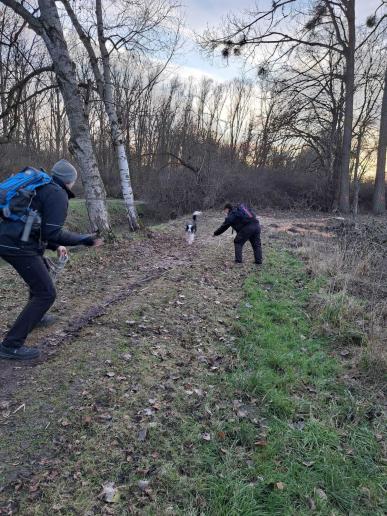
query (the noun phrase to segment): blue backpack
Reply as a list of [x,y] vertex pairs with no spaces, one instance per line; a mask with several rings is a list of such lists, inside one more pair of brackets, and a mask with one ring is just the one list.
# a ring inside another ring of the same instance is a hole
[[20,172],[12,176],[0,184],[0,212],[3,218],[15,221],[20,221],[25,223],[32,212],[35,213],[31,208],[31,204],[37,188],[52,182],[52,178],[47,173],[42,170],[37,170],[31,167],[28,167]]
[[241,220],[247,224],[247,223],[257,219],[256,215],[252,209],[248,207],[244,204],[241,204],[237,205],[236,210],[238,216]]

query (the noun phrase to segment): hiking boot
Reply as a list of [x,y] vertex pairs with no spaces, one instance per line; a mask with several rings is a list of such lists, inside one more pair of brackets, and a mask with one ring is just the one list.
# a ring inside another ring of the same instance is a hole
[[0,344],[0,358],[6,359],[21,360],[30,360],[38,358],[40,356],[40,352],[38,349],[26,347],[27,346],[21,346],[20,348],[8,347],[3,344]]
[[57,322],[58,321],[58,317],[54,315],[50,314],[45,314],[40,321],[36,324],[35,328],[45,328],[51,326]]

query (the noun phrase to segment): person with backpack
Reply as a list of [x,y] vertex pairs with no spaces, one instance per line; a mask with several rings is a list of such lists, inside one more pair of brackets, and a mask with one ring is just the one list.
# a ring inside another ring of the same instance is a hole
[[0,184],[0,257],[14,268],[30,289],[30,296],[28,302],[0,344],[0,358],[6,359],[27,360],[39,357],[39,350],[25,346],[26,337],[40,321],[55,301],[56,295],[55,287],[44,260],[43,256],[46,249],[56,250],[59,256],[67,254],[66,246],[100,246],[104,242],[94,235],[73,233],[62,229],[67,216],[69,199],[74,197],[72,188],[77,178],[77,170],[67,161],[62,159],[52,167],[52,176],[32,168],[27,168]]
[[262,252],[260,235],[261,231],[259,221],[255,213],[250,208],[243,204],[240,204],[234,207],[228,202],[224,207],[226,218],[223,224],[215,231],[213,237],[218,236],[225,232],[230,226],[237,234],[234,240],[235,252],[235,263],[242,263],[242,252],[244,244],[249,240],[252,246],[254,253],[255,263],[259,265],[262,264]]

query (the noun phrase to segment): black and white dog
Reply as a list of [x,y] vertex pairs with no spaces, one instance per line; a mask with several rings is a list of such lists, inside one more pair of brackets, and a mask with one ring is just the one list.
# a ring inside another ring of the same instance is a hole
[[201,212],[199,211],[195,211],[192,216],[192,222],[186,224],[185,233],[186,231],[186,240],[188,245],[190,245],[194,242],[196,231],[197,233],[197,216],[201,214]]

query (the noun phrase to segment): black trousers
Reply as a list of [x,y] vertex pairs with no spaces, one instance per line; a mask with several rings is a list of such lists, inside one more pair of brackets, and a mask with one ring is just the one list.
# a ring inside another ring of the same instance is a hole
[[238,233],[234,240],[235,250],[235,260],[238,264],[242,262],[242,252],[244,244],[249,240],[253,249],[254,253],[255,263],[259,264],[262,263],[262,254],[260,232],[261,232],[259,224],[253,223],[247,223]]
[[23,345],[28,335],[49,309],[55,301],[56,295],[56,290],[42,256],[1,256],[5,261],[12,265],[28,286],[30,290],[30,296],[27,304],[3,340],[3,346],[20,348]]

